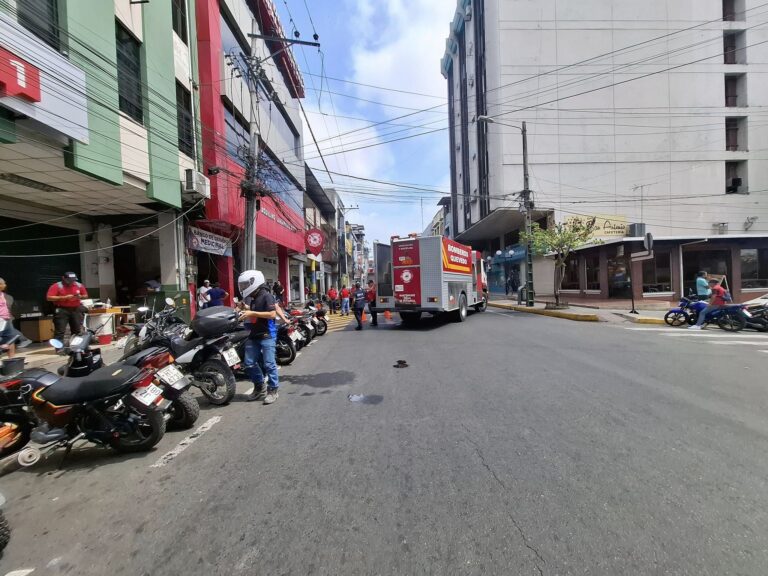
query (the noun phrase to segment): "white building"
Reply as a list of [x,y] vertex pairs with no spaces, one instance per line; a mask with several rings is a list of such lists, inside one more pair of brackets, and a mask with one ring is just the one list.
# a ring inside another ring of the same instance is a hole
[[[768,215],[763,198],[768,192],[768,131],[762,117],[768,112],[768,36],[765,11],[756,0],[587,0],[583,1],[459,0],[441,66],[448,83],[451,136],[452,196],[450,228],[454,237],[496,255],[491,287],[503,291],[503,283],[525,254],[516,248],[524,218],[515,195],[523,186],[521,123],[527,123],[529,161],[536,220],[560,222],[575,217],[598,216],[603,245],[582,251],[573,258],[564,286],[575,295],[627,298],[633,276],[635,297],[671,299],[690,287],[698,269],[727,275],[735,298],[748,291],[768,292]],[[655,260],[629,264],[628,254],[642,249],[639,239],[644,229],[655,236]],[[552,292],[550,271],[543,267],[535,276],[539,294]],[[478,121],[479,116],[491,116],[493,123]]]

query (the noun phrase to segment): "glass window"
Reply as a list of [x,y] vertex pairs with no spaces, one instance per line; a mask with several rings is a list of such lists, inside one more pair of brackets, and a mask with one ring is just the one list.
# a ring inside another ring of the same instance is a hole
[[220,23],[222,43],[222,52],[226,54],[232,54],[238,57],[241,53],[249,56],[250,52],[249,46],[244,37],[241,36],[236,26],[232,24],[230,18],[223,13],[220,13]]
[[302,191],[298,189],[294,183],[280,166],[267,153],[262,151],[259,156],[259,177],[266,187],[270,190],[291,209],[299,215],[303,214],[304,210],[303,203],[304,199],[304,195]]
[[656,252],[654,259],[643,261],[643,293],[664,292],[672,292],[671,278],[670,253],[660,252]]
[[245,162],[238,150],[242,147],[248,147],[250,144],[250,135],[248,123],[238,115],[232,111],[232,107],[222,102],[225,120],[225,136],[227,153],[231,159],[242,166],[245,166]]
[[116,23],[117,67],[119,98],[119,109],[138,122],[143,123],[142,82],[141,75],[140,44],[120,23]]
[[178,130],[178,149],[190,157],[194,157],[194,137],[193,120],[191,100],[191,93],[177,81],[176,84],[177,126]]
[[19,23],[32,33],[54,49],[59,50],[60,46],[58,27],[58,0],[16,0],[16,9]]
[[187,30],[186,0],[172,0],[172,22],[173,30],[186,45],[188,43]]
[[572,254],[566,259],[566,267],[564,271],[564,277],[561,285],[561,289],[570,290],[580,290],[579,273],[579,259],[578,255]]
[[741,257],[741,277],[743,289],[754,288],[768,288],[768,249],[742,249],[740,253]]
[[600,260],[599,253],[585,256],[586,278],[586,290],[601,290],[600,279]]

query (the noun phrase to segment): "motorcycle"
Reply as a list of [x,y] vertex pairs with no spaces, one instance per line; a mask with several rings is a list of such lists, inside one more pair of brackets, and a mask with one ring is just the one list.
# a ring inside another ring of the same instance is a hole
[[12,415],[19,419],[25,418],[33,427],[29,436],[32,442],[21,450],[17,457],[21,466],[30,466],[36,463],[45,455],[60,447],[66,447],[66,456],[76,442],[82,439],[123,452],[147,451],[157,444],[165,433],[166,420],[164,413],[171,405],[157,385],[156,371],[121,363],[99,369],[84,377],[78,378],[63,377],[40,368],[26,370],[2,383],[0,398],[5,419]]
[[[744,329],[751,314],[743,304],[730,304],[708,312],[704,324],[717,324],[722,330],[735,332]],[[695,325],[700,313],[707,307],[707,303],[703,301],[682,297],[677,308],[672,309],[665,314],[664,321],[671,326]]]
[[10,527],[4,514],[3,510],[6,501],[1,492],[0,495],[0,556],[10,540],[11,532]]
[[314,325],[318,336],[322,336],[327,332],[328,326],[328,322],[326,318],[326,310],[323,308],[319,308],[315,306],[313,301],[310,300],[305,307],[308,310],[313,313],[313,318],[317,321]]
[[233,399],[236,391],[236,381],[233,369],[237,368],[241,361],[240,356],[230,340],[229,333],[233,331],[237,325],[238,314],[229,307],[215,307],[201,310],[189,326],[175,316],[176,310],[173,299],[167,298],[166,308],[156,313],[145,324],[137,324],[134,328],[134,333],[127,339],[123,358],[128,357],[147,347],[154,346],[165,347],[175,358],[176,364],[184,374],[192,375],[192,385],[200,389],[203,395],[214,405],[226,405]]
[[751,316],[747,318],[747,327],[762,332],[768,331],[768,305],[758,305],[760,306],[750,307],[747,310]]
[[[280,323],[277,328],[276,349],[276,361],[278,365],[283,366],[289,365],[295,360],[299,346],[299,342],[304,339],[292,323]],[[250,334],[250,330],[246,326],[242,326],[236,331],[228,334],[238,354],[241,358],[245,358],[245,344]],[[249,377],[245,370],[244,364],[241,364],[235,372],[238,378],[245,379]]]

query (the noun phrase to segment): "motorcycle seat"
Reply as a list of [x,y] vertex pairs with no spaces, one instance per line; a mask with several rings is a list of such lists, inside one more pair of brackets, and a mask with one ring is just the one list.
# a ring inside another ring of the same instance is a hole
[[234,346],[236,345],[249,337],[250,333],[250,329],[246,328],[243,328],[228,334],[229,337]]
[[142,371],[138,367],[123,364],[103,367],[82,378],[62,378],[50,385],[40,394],[43,399],[55,405],[61,406],[90,401],[116,394],[127,388],[130,382]]
[[186,340],[180,337],[175,337],[171,339],[171,350],[174,356],[178,357],[193,349],[201,344],[201,338],[194,338],[191,340]]

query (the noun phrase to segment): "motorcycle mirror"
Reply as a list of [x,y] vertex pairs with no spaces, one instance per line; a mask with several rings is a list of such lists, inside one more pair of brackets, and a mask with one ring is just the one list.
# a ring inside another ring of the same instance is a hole
[[50,345],[57,350],[63,348],[64,346],[63,342],[57,339],[50,339],[49,342]]
[[169,297],[165,299],[165,301],[166,305],[170,306],[174,306],[175,304],[174,300],[171,298]]

